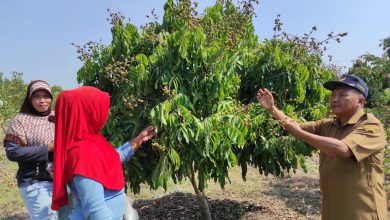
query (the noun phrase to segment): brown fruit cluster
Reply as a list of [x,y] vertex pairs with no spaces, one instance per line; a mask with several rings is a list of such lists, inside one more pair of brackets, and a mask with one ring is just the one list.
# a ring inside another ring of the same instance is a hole
[[153,142],[152,145],[152,146],[160,152],[162,152],[162,153],[167,151],[167,148],[163,145],[161,145],[161,144],[157,142]]
[[129,110],[133,110],[138,107],[139,107],[140,104],[144,103],[144,100],[137,98],[132,95],[126,95],[128,96],[123,96],[122,99],[123,105]]
[[111,64],[110,64],[103,69],[104,75],[105,76],[106,80],[111,81],[113,86],[118,87],[122,84],[126,84],[130,83],[129,75],[129,71],[130,67],[131,66],[130,61],[117,61]]
[[163,85],[162,91],[163,89],[163,94],[167,95],[169,98],[170,99],[174,97],[176,94],[177,96],[177,91],[174,89],[171,90],[167,84],[165,82]]

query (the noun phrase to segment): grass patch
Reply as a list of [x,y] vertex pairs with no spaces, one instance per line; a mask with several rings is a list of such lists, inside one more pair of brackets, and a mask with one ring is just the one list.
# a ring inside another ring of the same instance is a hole
[[[0,219],[7,219],[7,217],[14,213],[25,212],[24,204],[19,194],[17,183],[15,176],[18,167],[16,162],[12,162],[7,159],[5,154],[5,150],[4,148],[0,150],[0,210]],[[4,144],[1,142],[1,147]]]

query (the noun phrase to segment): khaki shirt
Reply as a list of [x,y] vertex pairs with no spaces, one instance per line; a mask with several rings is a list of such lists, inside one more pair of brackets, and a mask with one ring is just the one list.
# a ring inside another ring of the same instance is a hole
[[322,195],[321,215],[322,219],[331,220],[356,220],[387,219],[387,202],[384,187],[384,172],[383,168],[384,148],[386,141],[383,125],[373,115],[360,110],[345,124],[340,125],[337,118],[328,119],[300,124],[302,128],[311,133],[323,136],[335,138],[345,143],[353,153],[353,157],[345,159],[331,156],[321,152],[319,169],[320,175],[320,187]]

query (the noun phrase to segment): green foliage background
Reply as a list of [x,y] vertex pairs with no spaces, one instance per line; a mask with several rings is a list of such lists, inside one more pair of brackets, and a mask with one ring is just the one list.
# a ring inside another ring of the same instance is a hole
[[[5,77],[3,72],[0,72],[0,125],[4,134],[10,121],[19,111],[26,95],[27,85],[23,80],[23,74],[19,72],[12,72],[9,77]],[[55,101],[58,95],[63,89],[59,86],[54,85],[51,88],[53,96],[52,106],[54,106]]]
[[[383,40],[382,44],[384,52],[383,56],[379,57],[371,54],[365,54],[360,57],[354,62],[353,66],[349,69],[349,73],[358,75],[367,82],[369,89],[369,96],[368,96],[366,109],[371,112],[377,117],[379,118],[384,125],[387,132],[387,142],[390,143],[390,37]],[[386,171],[386,173],[390,174],[390,149],[387,145],[385,156],[384,166]]]
[[11,73],[11,77],[8,78],[4,76],[4,73],[0,72],[0,113],[1,111],[0,118],[0,123],[3,134],[8,126],[9,121],[14,117],[19,110],[24,99],[27,86],[25,84],[22,78],[22,73],[16,72]]

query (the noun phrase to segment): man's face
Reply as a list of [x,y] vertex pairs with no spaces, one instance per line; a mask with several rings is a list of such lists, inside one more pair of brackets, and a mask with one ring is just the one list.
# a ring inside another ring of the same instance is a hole
[[348,87],[340,86],[341,87],[337,87],[333,90],[330,102],[331,111],[338,116],[343,115],[348,115],[353,114],[361,107],[363,107],[364,103],[364,98],[359,92],[352,88]]

